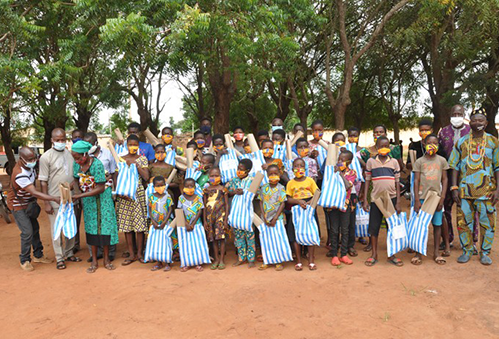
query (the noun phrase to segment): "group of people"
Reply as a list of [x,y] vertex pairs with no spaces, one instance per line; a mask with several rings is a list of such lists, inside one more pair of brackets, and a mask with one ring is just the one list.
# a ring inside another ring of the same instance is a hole
[[[211,133],[211,121],[208,117],[201,121],[201,127],[184,149],[175,144],[174,131],[168,127],[161,129],[161,143],[154,146],[141,140],[141,126],[136,123],[129,124],[127,138],[116,145],[118,159],[107,149],[100,146],[95,133],[73,132],[69,151],[65,131],[57,128],[52,131],[53,147],[40,157],[38,178],[41,191],[35,189],[37,156],[29,147],[21,147],[19,160],[12,173],[8,202],[21,233],[20,265],[24,270],[33,271],[32,263],[52,263],[43,253],[37,218],[40,212],[36,199],[43,200],[54,233],[54,223],[59,207],[59,185],[64,182],[71,182],[77,220],[83,210],[86,239],[91,255],[89,273],[96,272],[100,257],[106,269],[113,270],[119,231],[124,233],[127,246],[122,265],[129,265],[137,261],[145,263],[144,253],[148,231],[165,229],[175,217],[175,209],[183,210],[186,232],[203,227],[210,250],[210,270],[225,270],[226,240],[233,238],[237,254],[236,267],[246,263],[254,268],[260,256],[258,228],[247,230],[230,227],[229,218],[233,199],[249,190],[256,172],[263,172],[266,179],[260,186],[253,202],[254,213],[269,227],[284,224],[287,238],[294,251],[294,270],[303,271],[302,257],[307,258],[309,270],[316,270],[314,245],[301,246],[297,239],[293,205],[307,210],[318,188],[329,188],[325,174],[328,145],[334,144],[338,152],[333,170],[341,179],[346,196],[344,205],[337,208],[324,208],[327,233],[326,247],[333,266],[351,265],[358,254],[355,248],[356,217],[360,208],[369,213],[369,242],[362,238],[358,239],[372,255],[364,263],[371,267],[378,262],[378,235],[384,222],[382,212],[374,200],[382,194],[388,194],[397,213],[401,212],[401,172],[406,168],[414,173],[412,206],[417,214],[430,192],[438,194],[440,200],[432,219],[434,234],[433,260],[438,264],[445,264],[454,238],[451,213],[453,204],[457,204],[457,228],[463,252],[457,261],[464,264],[479,251],[481,264],[489,265],[496,220],[495,205],[499,198],[499,143],[495,137],[485,132],[487,117],[484,109],[471,111],[469,125],[465,124],[464,106],[456,105],[451,110],[451,125],[445,127],[437,134],[433,133],[432,121],[424,119],[418,124],[421,140],[410,144],[409,149],[413,154],[404,165],[402,147],[390,144],[385,126],[379,125],[373,128],[373,144],[365,147],[359,146],[360,129],[352,127],[345,134],[337,131],[330,140],[324,140],[324,125],[318,119],[311,124],[312,139],[297,138],[290,153],[285,151],[287,136],[282,119],[275,118],[270,131],[264,130],[257,132],[256,141],[263,158],[257,161],[249,155],[256,152],[242,127],[233,128],[233,144],[228,145],[224,136]],[[82,261],[74,254],[79,248],[79,237],[68,239],[62,233],[53,243],[57,269],[65,269],[67,262]],[[123,167],[136,166],[138,179],[134,199],[113,193],[118,182],[125,180]],[[174,230],[170,233],[173,255],[169,262],[155,261],[151,269],[169,271],[184,249],[179,249],[178,232]],[[172,154],[183,158],[193,148],[194,157],[192,167],[199,175],[192,177],[166,159]],[[228,178],[222,165],[231,148],[238,154],[236,175]],[[204,266],[181,264],[181,272],[193,268],[201,272]],[[306,133],[305,126],[296,123],[291,134]],[[416,252],[410,263],[417,265],[422,264],[422,254]],[[393,255],[387,261],[396,266],[403,266],[402,260]],[[284,262],[276,262],[275,270],[282,271]],[[265,270],[270,266],[264,263],[258,269]]]

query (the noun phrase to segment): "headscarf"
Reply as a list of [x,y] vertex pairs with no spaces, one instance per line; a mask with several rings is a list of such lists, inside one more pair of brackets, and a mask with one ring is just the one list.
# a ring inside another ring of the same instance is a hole
[[73,145],[71,149],[73,152],[81,154],[88,153],[92,146],[90,143],[82,140],[81,140],[79,141],[78,141],[74,144]]

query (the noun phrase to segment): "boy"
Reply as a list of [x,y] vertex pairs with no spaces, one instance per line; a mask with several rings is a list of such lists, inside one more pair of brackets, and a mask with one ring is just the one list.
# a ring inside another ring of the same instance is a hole
[[[418,123],[419,131],[419,135],[421,138],[421,140],[410,143],[409,150],[413,150],[416,151],[416,159],[422,158],[425,154],[425,146],[424,141],[427,136],[433,133],[433,122],[428,119],[423,119]],[[413,165],[408,151],[408,155],[406,163],[406,167],[412,171]],[[442,147],[438,147],[437,155],[441,156],[445,158],[445,153]]]
[[[267,226],[274,227],[278,221],[284,222],[283,214],[286,198],[286,194],[284,186],[279,183],[280,179],[280,171],[277,165],[271,164],[266,169],[269,180],[269,183],[262,186],[258,196],[260,204],[260,209],[262,212],[262,219]],[[276,271],[282,271],[285,267],[281,264],[276,264]],[[264,270],[268,268],[268,265],[263,264],[258,270]]]
[[245,154],[244,145],[244,136],[245,136],[243,128],[239,126],[238,126],[233,129],[233,136],[235,141],[234,146],[234,148],[242,154]]
[[202,157],[200,156],[208,151],[208,148],[206,148],[206,144],[205,135],[204,133],[200,131],[196,131],[194,134],[193,140],[196,142],[197,148],[197,152],[196,152],[198,155],[200,159]]
[[165,146],[166,151],[167,150],[172,149],[176,152],[177,155],[182,156],[183,156],[184,152],[183,148],[182,148],[178,146],[173,146],[173,142],[174,136],[173,129],[170,127],[164,127],[162,130],[162,134],[161,138]]
[[[255,233],[234,228],[235,244],[238,254],[238,261],[232,265],[235,266],[233,267],[242,265],[246,261],[248,261],[248,267],[251,268],[255,267]],[[252,178],[248,176],[253,166],[251,159],[242,159],[239,163],[237,173],[237,177],[232,179],[226,186],[229,193],[229,197],[233,197],[235,195],[242,195],[245,189],[249,189],[252,181]]]
[[[371,195],[371,200],[373,200],[386,190],[389,194],[397,213],[400,213],[400,187],[399,183],[400,175],[400,167],[398,161],[388,155],[391,150],[388,138],[384,136],[379,136],[376,141],[377,155],[373,158],[369,158],[366,165],[364,195],[366,198],[368,195],[369,186],[372,180],[373,188]],[[383,216],[376,204],[372,201],[369,207],[367,198],[363,201],[363,207],[365,211],[370,211],[368,232],[371,236],[372,256],[365,261],[365,266],[374,266],[378,261],[378,255],[377,251],[379,231]],[[403,261],[393,256],[388,258],[388,261],[396,266],[403,266]]]
[[[309,177],[305,176],[305,160],[298,158],[293,161],[293,170],[295,178],[289,181],[286,187],[286,193],[288,201],[290,205],[300,205],[300,207],[304,209],[307,207],[307,203],[311,200],[315,192],[318,188],[314,180]],[[301,261],[301,246],[296,241],[295,231],[292,219],[288,220],[288,235],[290,242],[294,242],[294,247],[296,259],[295,270],[300,272],[303,268]],[[314,246],[308,246],[309,270],[316,270],[317,266],[314,262]]]
[[215,157],[213,154],[207,153],[202,156],[201,159],[200,165],[198,169],[202,174],[201,175],[198,179],[197,182],[201,189],[203,189],[209,186],[209,176],[208,174],[210,170],[214,165],[215,161]]
[[261,143],[265,140],[269,139],[269,134],[267,130],[259,130],[257,134],[257,141],[261,148]]
[[310,150],[308,141],[304,138],[299,138],[296,143],[297,152],[299,157],[303,159],[306,163],[306,169],[308,169],[308,176],[317,182],[318,176],[318,161],[314,158],[310,157]]
[[[432,222],[434,231],[434,261],[441,265],[447,262],[442,256],[438,256],[439,246],[439,242],[441,235],[443,213],[442,208],[444,203],[447,186],[448,184],[447,171],[449,167],[445,158],[437,154],[439,146],[438,136],[434,134],[430,134],[424,139],[425,155],[415,162],[413,170],[415,174],[414,187],[419,189],[414,189],[415,202],[414,203],[414,211],[418,213],[429,191],[433,191],[437,192],[441,198],[439,203],[433,216]],[[411,263],[419,266],[422,262],[422,255],[416,252],[415,257],[411,258]],[[450,250],[448,239],[448,235],[443,235],[446,242],[446,250]]]
[[273,132],[280,129],[283,130],[284,130],[283,124],[283,120],[277,117],[272,120],[271,125],[272,132]]
[[286,134],[284,130],[282,129],[278,129],[272,132],[272,140],[274,143],[274,152],[275,158],[282,159],[280,160],[285,160],[286,158],[285,143]]

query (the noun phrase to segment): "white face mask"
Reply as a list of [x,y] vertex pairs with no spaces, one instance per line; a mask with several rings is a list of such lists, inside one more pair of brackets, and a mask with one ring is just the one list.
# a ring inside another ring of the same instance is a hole
[[464,123],[464,117],[451,117],[450,121],[453,127],[457,128],[461,127]]

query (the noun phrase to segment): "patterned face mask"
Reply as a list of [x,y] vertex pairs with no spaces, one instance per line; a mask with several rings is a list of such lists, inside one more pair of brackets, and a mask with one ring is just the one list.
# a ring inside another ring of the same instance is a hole
[[162,139],[165,143],[167,145],[171,143],[173,139],[173,136],[171,135],[166,134],[168,135],[164,135],[163,134]]
[[390,148],[385,147],[383,148],[378,149],[378,154],[382,156],[385,156],[389,154],[391,150]]
[[200,149],[204,147],[205,145],[205,140],[201,139],[197,139],[199,140],[196,140],[197,147]]
[[155,186],[154,188],[156,193],[160,194],[161,195],[163,194],[166,188],[166,185],[162,185],[164,186]]
[[359,140],[359,137],[349,137],[348,140],[349,143],[355,143],[357,144]]
[[296,178],[301,178],[305,176],[305,169],[303,168],[295,168],[293,171]]
[[275,151],[271,148],[264,148],[263,150],[262,148],[262,152],[264,156],[264,157],[269,158],[271,158],[273,156],[274,152]]
[[186,195],[190,196],[194,195],[195,189],[196,188],[192,188],[184,187],[183,191]]
[[345,146],[346,143],[343,141],[336,141],[335,144],[336,146],[341,147]]
[[298,152],[300,156],[300,157],[304,158],[304,157],[308,156],[309,152],[309,149],[307,148],[302,148],[298,150]]
[[164,161],[165,157],[166,157],[166,153],[155,153],[155,158],[160,162]]
[[217,177],[209,178],[209,180],[210,184],[216,186],[214,185],[219,185],[221,181],[221,180],[220,176],[215,176]]
[[237,170],[237,174],[238,178],[242,179],[246,177],[247,176],[247,172],[242,170]]
[[314,134],[313,135],[314,139],[318,140],[322,139],[323,135],[323,132],[321,131],[316,131],[312,133]]
[[431,132],[431,131],[423,131],[419,132],[419,134],[423,141],[429,134],[430,136]]
[[224,146],[222,145],[218,145],[220,146],[215,146],[213,147],[216,152],[219,152],[223,150],[224,148]]
[[133,155],[138,153],[139,147],[137,146],[129,146],[128,149],[130,154],[134,154]]
[[271,184],[276,184],[280,181],[280,177],[279,176],[274,174],[275,175],[269,175],[268,179]]
[[428,144],[425,146],[426,152],[429,156],[436,154],[438,150],[438,145],[432,144]]
[[252,153],[251,147],[249,146],[244,146],[244,151],[249,154],[250,153]]

